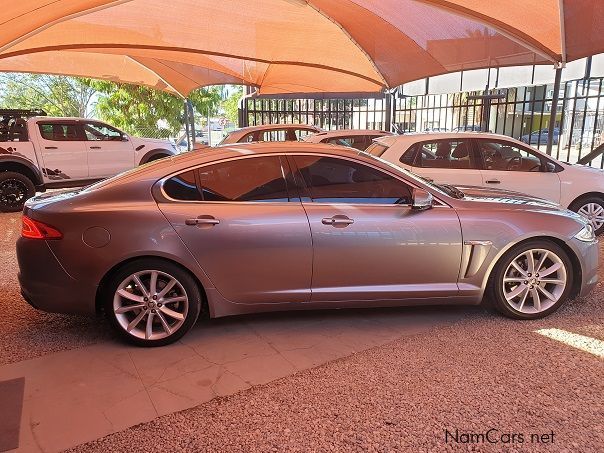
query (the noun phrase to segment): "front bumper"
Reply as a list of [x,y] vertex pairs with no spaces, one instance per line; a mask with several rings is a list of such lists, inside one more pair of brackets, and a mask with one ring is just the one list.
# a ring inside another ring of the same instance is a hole
[[29,304],[38,309],[48,312],[71,314],[81,314],[85,315],[96,314],[95,302],[97,287],[92,285],[86,285],[70,276],[61,265],[45,240],[19,238],[17,242],[17,257],[19,268],[18,277],[22,296]]
[[586,243],[573,238],[571,245],[577,253],[581,264],[581,286],[578,295],[583,296],[587,295],[596,285],[598,281],[599,251],[599,242],[597,241]]

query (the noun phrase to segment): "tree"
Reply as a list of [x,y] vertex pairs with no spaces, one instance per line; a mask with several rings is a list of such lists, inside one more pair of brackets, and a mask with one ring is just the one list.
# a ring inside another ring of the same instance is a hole
[[[98,91],[99,95],[96,105],[96,114],[102,119],[130,133],[164,138],[176,135],[181,129],[184,118],[184,100],[174,95],[149,88],[103,81],[92,81],[91,85]],[[209,108],[211,114],[215,112],[220,100],[220,87],[212,87],[207,89],[199,89],[190,94],[189,98],[192,102],[195,110],[205,115]]]
[[238,114],[239,102],[243,94],[243,87],[239,86],[236,86],[226,99],[222,102],[222,107],[225,113],[226,118],[231,122],[237,124],[238,122]]
[[3,73],[0,77],[0,106],[4,108],[27,109],[43,109],[48,114],[54,116],[90,117],[94,109],[94,99],[96,92],[89,79],[60,76],[29,74]]

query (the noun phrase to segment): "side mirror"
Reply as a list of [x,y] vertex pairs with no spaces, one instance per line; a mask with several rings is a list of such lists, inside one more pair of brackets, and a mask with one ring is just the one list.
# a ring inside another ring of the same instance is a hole
[[426,210],[432,208],[433,204],[433,195],[429,192],[418,188],[413,191],[412,209],[417,210]]
[[545,167],[547,172],[556,172],[556,165],[551,162],[546,162]]

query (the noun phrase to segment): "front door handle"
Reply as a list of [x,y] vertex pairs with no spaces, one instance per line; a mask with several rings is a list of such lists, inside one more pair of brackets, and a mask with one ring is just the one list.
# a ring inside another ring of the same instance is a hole
[[46,146],[45,149],[52,150],[54,150],[59,149],[55,146]]
[[500,180],[494,179],[489,179],[491,180],[486,180],[486,183],[489,184],[500,184],[501,182]]
[[90,146],[90,149],[101,149],[101,146]]
[[354,220],[347,217],[348,216],[342,215],[335,215],[329,218],[323,218],[321,222],[325,225],[330,225],[335,227],[346,226],[354,223]]
[[200,216],[196,218],[188,219],[185,220],[185,224],[190,226],[201,225],[216,225],[220,223],[220,220],[217,219],[212,216],[206,216]]

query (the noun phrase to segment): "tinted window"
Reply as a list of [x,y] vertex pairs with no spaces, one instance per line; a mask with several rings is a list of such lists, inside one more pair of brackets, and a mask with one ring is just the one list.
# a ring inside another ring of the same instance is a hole
[[421,147],[421,152],[416,160],[419,166],[426,168],[477,169],[478,168],[475,163],[470,140],[438,140],[438,141],[423,143],[416,145]]
[[202,201],[201,195],[196,185],[195,178],[195,170],[191,170],[184,173],[182,173],[169,179],[164,183],[163,188],[166,194],[171,198],[176,200],[195,201]]
[[305,182],[309,189],[312,200],[318,202],[356,203],[379,204],[392,204],[396,203],[409,204],[411,200],[411,189],[407,184],[391,176],[373,168],[362,164],[342,159],[314,156],[296,156],[295,160]]
[[203,167],[199,169],[200,187],[203,201],[262,201],[285,202],[290,201],[284,176],[286,172],[282,166],[282,160],[277,156],[270,156],[235,160]]
[[542,166],[540,158],[532,153],[511,143],[494,141],[479,140],[478,145],[479,153],[483,161],[484,169],[488,170],[536,172],[541,171]]
[[76,124],[60,123],[38,123],[39,128],[42,138],[46,140],[57,141],[74,141],[81,140],[78,133]]
[[110,126],[100,123],[86,123],[83,125],[85,136],[88,141],[122,141],[124,137],[123,136],[122,132]]

